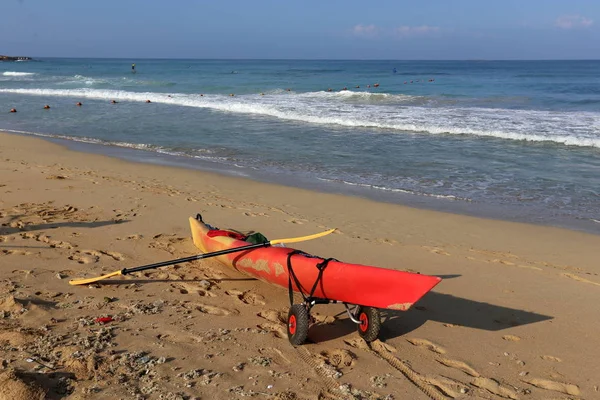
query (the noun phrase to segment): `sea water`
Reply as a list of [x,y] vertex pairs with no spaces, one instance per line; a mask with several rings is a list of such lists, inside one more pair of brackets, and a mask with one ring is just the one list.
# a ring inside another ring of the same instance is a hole
[[[501,219],[559,226],[600,234],[600,61],[363,61],[42,59],[30,62],[0,63],[0,129],[62,141],[79,150],[98,152],[134,160],[216,171],[255,179],[415,206]],[[19,109],[15,115],[7,112],[12,107]]]

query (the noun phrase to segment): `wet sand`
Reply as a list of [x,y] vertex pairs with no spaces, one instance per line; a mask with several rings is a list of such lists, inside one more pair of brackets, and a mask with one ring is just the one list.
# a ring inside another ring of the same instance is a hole
[[[353,398],[438,399],[460,398],[503,399],[592,399],[600,397],[597,369],[600,351],[598,302],[600,298],[599,236],[573,231],[427,211],[351,197],[302,190],[204,172],[134,163],[98,155],[75,152],[41,139],[0,133],[0,399],[206,398],[343,399]],[[286,291],[252,279],[209,259],[106,280],[103,285],[69,286],[68,279],[95,276],[121,269],[196,254],[186,220],[199,212],[214,226],[260,231],[270,238],[301,236],[336,227],[339,233],[295,246],[305,251],[340,260],[437,275],[445,279],[408,312],[385,311],[381,340],[366,346],[339,305],[316,306],[308,344],[295,349],[287,342],[285,323],[289,302]],[[114,320],[104,324],[96,319],[110,316]]]

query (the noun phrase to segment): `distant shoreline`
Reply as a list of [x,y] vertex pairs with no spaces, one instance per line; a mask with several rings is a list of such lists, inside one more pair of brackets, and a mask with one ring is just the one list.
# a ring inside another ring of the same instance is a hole
[[[92,57],[70,56],[36,56],[35,59],[31,57],[12,57],[34,61],[58,59],[83,60],[130,60],[127,62],[133,62],[133,60],[156,61],[170,60],[185,61],[330,61],[334,62],[345,61],[378,62],[383,62],[387,61],[394,62],[557,62],[568,61],[599,62],[600,58],[574,58],[554,59],[550,58],[530,59],[514,59],[510,58],[504,59],[455,59],[451,58],[443,59],[388,59],[384,58],[380,59],[376,58],[355,59],[349,58],[255,58],[247,58],[227,57],[221,58],[175,57],[126,57],[122,56],[114,57]],[[2,61],[2,57],[10,57],[0,55],[0,61]]]
[[28,61],[33,59],[31,57],[21,56],[12,56],[0,55],[0,61]]

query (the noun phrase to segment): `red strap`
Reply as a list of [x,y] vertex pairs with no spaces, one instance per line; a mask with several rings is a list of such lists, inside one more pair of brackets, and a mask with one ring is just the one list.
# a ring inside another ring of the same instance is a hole
[[225,236],[239,240],[245,240],[246,236],[242,234],[236,232],[224,230],[209,230],[207,234],[208,237]]

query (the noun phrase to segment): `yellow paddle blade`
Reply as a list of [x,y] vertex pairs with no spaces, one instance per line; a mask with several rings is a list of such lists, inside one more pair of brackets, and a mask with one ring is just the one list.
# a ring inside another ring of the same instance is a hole
[[289,243],[293,243],[305,241],[314,239],[322,237],[332,233],[337,230],[335,228],[326,231],[306,236],[292,238],[271,240],[269,244],[274,245],[282,243],[286,244]]
[[91,283],[95,282],[115,276],[120,275],[121,275],[121,270],[118,270],[102,276],[91,278],[74,280],[70,280],[69,283],[71,285],[82,285]]

